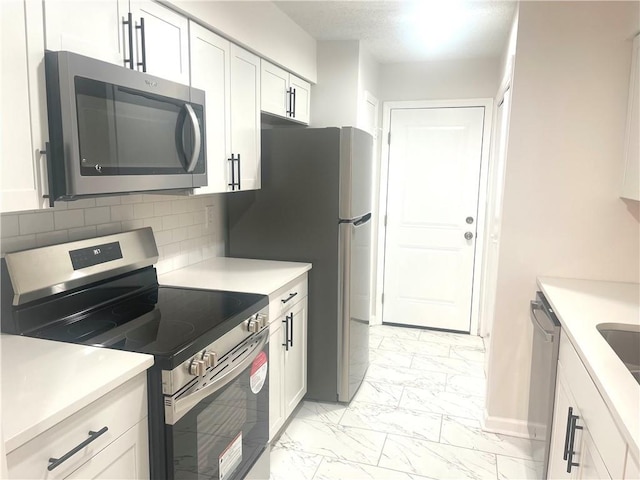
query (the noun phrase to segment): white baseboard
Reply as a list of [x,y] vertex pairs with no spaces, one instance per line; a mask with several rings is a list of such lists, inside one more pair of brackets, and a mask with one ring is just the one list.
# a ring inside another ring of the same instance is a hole
[[485,409],[482,425],[482,429],[488,432],[536,440],[545,440],[546,428],[544,425],[535,425],[535,429],[533,430],[533,434],[531,433],[529,423],[526,421],[500,417],[490,417]]

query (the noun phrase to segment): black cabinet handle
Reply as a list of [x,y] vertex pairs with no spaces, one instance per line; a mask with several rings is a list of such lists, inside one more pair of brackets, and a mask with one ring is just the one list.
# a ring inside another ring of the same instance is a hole
[[239,153],[237,156],[237,182],[238,190],[241,190],[241,157]]
[[291,116],[293,107],[292,108],[293,103],[292,94],[292,88],[288,88],[286,92],[287,98],[287,106],[286,115]]
[[290,347],[293,347],[294,325],[294,316],[293,311],[290,316],[290,331],[291,329],[289,343]]
[[140,30],[141,46],[141,51],[142,61],[137,63],[138,67],[142,66],[142,72],[146,72],[146,43],[145,28],[144,17],[140,17],[140,25],[136,24],[135,29]]
[[288,337],[289,333],[289,317],[288,314],[282,322],[285,323],[284,330],[285,328],[285,341],[282,345],[283,347],[284,345],[287,352],[289,349],[289,341]]
[[294,292],[290,294],[289,295],[286,299],[281,299],[282,304],[286,304],[288,302],[296,296],[297,296],[298,292]]
[[291,88],[292,93],[291,95],[292,101],[291,114],[292,118],[295,118],[296,114],[296,90],[295,88]]
[[127,15],[127,20],[122,20],[123,26],[127,26],[128,30],[127,32],[128,42],[128,48],[129,58],[127,59],[125,53],[124,62],[125,67],[128,63],[130,69],[134,69],[133,58],[133,33],[132,24],[133,26],[132,14],[130,11]]
[[572,467],[577,467],[581,464],[573,461],[573,455],[576,453],[574,449],[575,435],[576,430],[582,430],[583,428],[582,426],[578,426],[576,423],[580,416],[572,415],[571,416],[570,435],[567,459],[567,473],[571,473]]
[[44,198],[48,198],[50,207],[54,207],[55,197],[55,184],[53,175],[54,170],[52,157],[50,143],[46,141],[45,146],[45,150],[40,150],[40,154],[46,156],[47,180],[48,194],[43,196]]
[[569,406],[567,416],[566,427],[564,447],[563,460],[567,461],[569,449],[569,440],[571,428],[571,420],[573,416],[573,408]]
[[84,441],[75,447],[60,458],[50,458],[49,460],[50,464],[47,468],[48,471],[51,471],[67,460],[102,435],[108,431],[108,427],[106,426],[98,431],[89,431],[89,438]]

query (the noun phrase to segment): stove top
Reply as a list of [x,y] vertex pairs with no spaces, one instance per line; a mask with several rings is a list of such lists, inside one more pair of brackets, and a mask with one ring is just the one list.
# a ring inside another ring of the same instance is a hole
[[157,286],[116,304],[112,304],[72,319],[59,321],[30,332],[29,336],[54,340],[113,348],[155,355],[157,364],[164,368],[173,368],[191,355],[226,333],[268,304],[268,297],[264,295],[212,290],[204,290]]

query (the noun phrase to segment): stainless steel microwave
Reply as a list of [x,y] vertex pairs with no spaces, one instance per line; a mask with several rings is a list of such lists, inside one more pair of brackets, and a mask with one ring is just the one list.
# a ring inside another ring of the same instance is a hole
[[207,185],[205,145],[205,91],[69,52],[46,51],[45,63],[50,144],[47,149],[50,201],[61,199],[69,200],[77,197],[192,188]]

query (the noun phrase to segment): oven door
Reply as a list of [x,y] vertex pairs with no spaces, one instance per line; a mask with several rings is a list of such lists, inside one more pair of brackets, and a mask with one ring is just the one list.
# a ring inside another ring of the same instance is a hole
[[[201,388],[197,403],[186,396],[176,400],[175,405],[179,418],[174,424],[165,426],[165,435],[167,446],[168,479],[233,480],[243,478],[263,452],[268,442],[269,387],[268,382],[268,328],[261,332],[256,348],[249,348],[228,374],[225,369]],[[188,405],[186,414],[180,404],[184,400]],[[240,356],[244,354],[235,351],[230,354]]]

